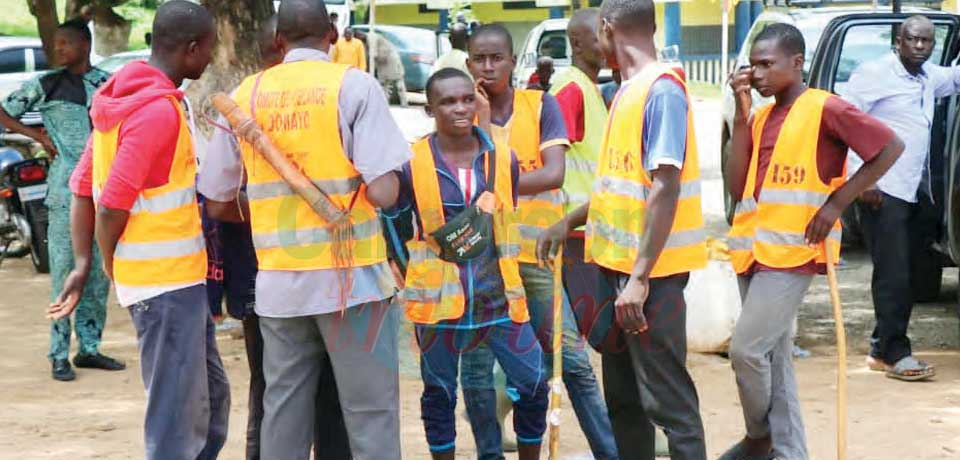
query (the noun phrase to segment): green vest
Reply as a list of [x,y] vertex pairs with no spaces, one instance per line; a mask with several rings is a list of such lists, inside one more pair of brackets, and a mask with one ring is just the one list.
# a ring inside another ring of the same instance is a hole
[[572,65],[567,71],[552,80],[550,94],[555,95],[570,83],[576,84],[580,87],[584,101],[584,137],[582,141],[573,143],[566,154],[564,183],[562,189],[566,196],[566,213],[568,214],[588,201],[593,187],[599,153],[601,146],[608,115],[608,111],[597,85],[583,71]]

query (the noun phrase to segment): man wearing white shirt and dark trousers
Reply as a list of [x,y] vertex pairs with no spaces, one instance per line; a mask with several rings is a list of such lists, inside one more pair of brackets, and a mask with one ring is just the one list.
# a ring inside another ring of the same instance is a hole
[[942,67],[927,62],[935,47],[935,25],[925,16],[912,16],[901,25],[895,40],[894,52],[877,60],[863,64],[851,77],[844,97],[863,111],[883,121],[904,141],[906,149],[890,170],[878,181],[875,188],[864,192],[858,203],[861,219],[874,265],[872,289],[876,318],[867,364],[872,370],[884,371],[888,377],[909,381],[929,379],[935,375],[934,367],[913,357],[907,331],[914,300],[911,284],[914,263],[927,257],[931,241],[937,233],[938,218],[930,181],[929,156],[936,98],[946,97],[960,92],[960,67]]

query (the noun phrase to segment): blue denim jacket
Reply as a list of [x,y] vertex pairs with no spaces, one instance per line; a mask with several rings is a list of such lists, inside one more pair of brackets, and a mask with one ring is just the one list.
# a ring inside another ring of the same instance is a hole
[[[434,326],[444,328],[473,329],[506,321],[510,321],[502,276],[500,272],[495,246],[490,244],[484,253],[473,259],[459,264],[461,282],[466,298],[465,314],[459,319],[443,321]],[[418,228],[422,228],[412,185],[411,165],[407,162],[400,175],[400,192],[397,204],[390,210],[384,212],[387,224],[386,236],[394,254],[404,253],[400,245],[412,236],[401,237],[395,230],[396,221],[407,211],[412,210]],[[430,142],[438,176],[444,215],[448,221],[467,209],[456,173],[450,170],[440,152],[435,140],[435,134],[430,134]],[[487,189],[485,170],[486,156],[494,151],[493,143],[485,132],[475,127],[474,132],[480,141],[481,147],[473,163],[478,193],[474,193],[474,199]],[[516,157],[512,154],[511,169],[515,204],[519,169]]]

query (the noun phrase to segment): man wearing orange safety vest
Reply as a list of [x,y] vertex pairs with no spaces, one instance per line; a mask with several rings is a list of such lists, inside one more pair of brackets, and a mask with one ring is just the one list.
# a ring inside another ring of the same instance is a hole
[[569,231],[585,224],[585,260],[601,267],[614,307],[601,309],[592,329],[611,327],[602,340],[590,340],[602,350],[605,395],[620,458],[652,460],[655,455],[655,425],[663,428],[668,438],[671,457],[675,460],[706,460],[705,441],[696,388],[685,366],[686,354],[686,325],[683,292],[691,270],[703,267],[706,262],[696,139],[693,127],[693,114],[684,82],[669,66],[658,63],[654,44],[655,12],[653,0],[607,0],[601,5],[599,39],[608,64],[622,73],[624,80],[611,108],[600,148],[596,178],[588,201],[546,232],[538,245],[539,256],[548,260]]
[[[731,84],[738,101],[732,134],[733,152],[727,163],[725,172],[731,195],[738,201],[729,240],[733,266],[739,277],[742,306],[729,351],[738,386],[747,435],[721,456],[722,460],[761,459],[807,460],[808,456],[792,362],[792,345],[797,312],[814,275],[825,271],[826,250],[831,250],[835,261],[839,258],[840,230],[838,219],[845,208],[889,169],[905,147],[887,126],[836,96],[820,90],[806,88],[802,74],[805,45],[802,34],[793,25],[773,24],[758,33],[750,54],[750,66],[734,74]],[[843,179],[848,149],[854,150],[866,164],[844,184]],[[775,97],[775,103],[760,108],[750,117],[750,88],[755,88],[765,97]]]
[[197,163],[192,137],[182,104],[184,96],[177,88],[185,78],[198,79],[210,61],[216,34],[213,18],[202,6],[182,0],[172,0],[159,7],[153,25],[152,53],[149,61],[130,63],[117,72],[94,96],[90,113],[94,129],[87,149],[72,176],[71,185],[75,195],[71,215],[76,265],[51,313],[55,316],[74,308],[89,270],[94,225],[106,274],[113,279],[120,304],[128,308],[137,332],[141,372],[147,395],[144,428],[146,459],[215,459],[226,441],[230,391],[216,345],[215,332],[204,285],[208,265],[195,189]]
[[[519,202],[519,228],[521,241],[520,272],[528,300],[532,324],[540,341],[547,363],[552,362],[553,275],[549,267],[537,265],[535,250],[537,235],[562,215],[562,195],[560,190],[564,176],[564,156],[569,144],[562,116],[555,98],[541,91],[514,89],[510,83],[516,62],[511,34],[499,24],[489,24],[472,31],[468,44],[468,67],[479,87],[489,99],[491,108],[491,133],[493,140],[510,146],[518,157],[521,173],[518,184]],[[494,388],[491,370],[494,362],[493,355],[488,348],[482,347],[463,355],[464,371],[461,376],[467,407],[481,459],[501,457],[501,438],[494,412]]]
[[[255,308],[263,335],[264,407],[260,452],[265,459],[308,458],[316,423],[328,424],[332,414],[316,413],[318,380],[326,360],[332,365],[352,455],[356,459],[400,459],[399,396],[397,344],[398,311],[390,305],[396,290],[376,209],[392,206],[398,194],[397,170],[411,157],[409,146],[390,114],[377,82],[370,75],[348,65],[329,63],[329,21],[323,0],[282,1],[277,16],[277,45],[285,56],[282,63],[246,78],[232,96],[241,110],[247,111],[275,147],[327,196],[334,207],[348,212],[348,231],[342,231],[311,208],[249,142],[240,142],[241,160],[230,148],[208,152],[199,180],[200,191],[207,199],[207,212],[219,220],[238,221],[248,215],[258,264]],[[239,189],[246,177],[245,195]]]

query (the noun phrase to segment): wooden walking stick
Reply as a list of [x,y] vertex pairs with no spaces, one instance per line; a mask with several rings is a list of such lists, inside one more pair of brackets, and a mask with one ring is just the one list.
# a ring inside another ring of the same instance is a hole
[[836,339],[838,355],[837,360],[837,460],[846,460],[846,446],[847,412],[846,408],[847,396],[847,359],[846,336],[835,266],[836,262],[833,258],[832,245],[837,244],[828,240],[824,242],[828,280],[835,322]]
[[554,281],[553,304],[553,334],[552,338],[553,360],[553,365],[550,389],[550,406],[548,421],[550,425],[549,460],[559,460],[560,419],[562,398],[562,331],[563,324],[562,315],[563,293],[562,272],[563,249],[561,245],[553,262],[553,277]]

